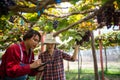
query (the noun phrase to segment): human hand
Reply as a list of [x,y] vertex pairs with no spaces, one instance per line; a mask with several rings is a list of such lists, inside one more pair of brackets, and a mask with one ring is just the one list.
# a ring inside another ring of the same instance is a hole
[[81,46],[78,44],[73,44],[75,45],[71,47],[74,49],[79,48]]
[[40,66],[42,62],[41,63],[41,59],[37,59],[39,60],[35,60],[32,64],[31,62],[30,67],[32,69],[34,69]]
[[48,62],[43,63],[42,62],[40,66],[35,69],[38,71],[43,71],[45,66],[49,63],[50,63],[50,61],[46,61]]
[[35,69],[38,71],[43,71],[45,66],[46,65],[42,66],[39,67]]

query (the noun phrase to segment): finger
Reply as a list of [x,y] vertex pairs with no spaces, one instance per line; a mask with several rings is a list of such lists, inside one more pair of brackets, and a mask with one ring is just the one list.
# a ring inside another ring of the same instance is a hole
[[31,60],[34,62],[36,60]]

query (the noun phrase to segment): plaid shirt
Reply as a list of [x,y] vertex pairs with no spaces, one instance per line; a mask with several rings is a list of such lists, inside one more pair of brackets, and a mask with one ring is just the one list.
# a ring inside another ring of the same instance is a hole
[[71,58],[73,57],[64,52],[56,49],[55,51],[54,49],[54,54],[52,56],[47,52],[49,51],[46,51],[42,53],[39,55],[39,59],[41,59],[43,63],[49,61],[49,63],[45,66],[44,71],[42,78],[42,80],[65,80],[65,75],[64,70],[63,59],[70,61],[75,61]]

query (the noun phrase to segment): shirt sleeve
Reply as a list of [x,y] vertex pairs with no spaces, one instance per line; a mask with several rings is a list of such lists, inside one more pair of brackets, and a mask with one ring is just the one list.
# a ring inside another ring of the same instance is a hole
[[63,59],[70,61],[76,61],[72,58],[73,57],[65,52],[61,51],[60,51],[60,52],[62,55]]
[[[11,46],[13,47],[9,47],[6,51],[5,56],[6,54],[6,60],[5,58],[6,62],[5,60],[6,68],[6,75],[10,77],[14,77],[12,78],[17,77],[23,76],[30,73],[31,72],[30,67],[30,66],[31,65],[27,64],[23,66],[20,65],[20,55],[19,51],[15,45],[15,47]],[[19,48],[19,47],[18,46],[18,48]]]

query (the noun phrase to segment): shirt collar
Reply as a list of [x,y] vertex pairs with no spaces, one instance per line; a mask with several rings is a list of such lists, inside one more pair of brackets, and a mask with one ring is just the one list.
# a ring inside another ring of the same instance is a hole
[[23,41],[21,42],[20,43],[20,44],[22,48],[23,51],[26,51],[25,43]]

